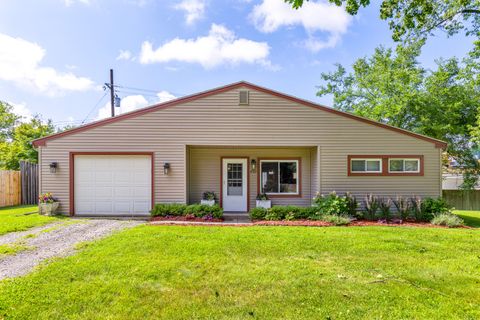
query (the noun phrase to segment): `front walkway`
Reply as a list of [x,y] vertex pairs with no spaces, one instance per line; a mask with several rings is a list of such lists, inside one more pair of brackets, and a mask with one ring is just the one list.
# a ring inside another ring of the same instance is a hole
[[138,221],[95,219],[77,219],[52,223],[44,226],[30,229],[26,231],[10,233],[0,237],[0,245],[20,245],[28,248],[16,254],[0,257],[0,279],[9,278],[23,275],[28,273],[36,266],[48,259],[56,257],[62,257],[74,253],[76,244],[86,241],[94,240],[105,236],[113,232],[138,225],[143,222]]

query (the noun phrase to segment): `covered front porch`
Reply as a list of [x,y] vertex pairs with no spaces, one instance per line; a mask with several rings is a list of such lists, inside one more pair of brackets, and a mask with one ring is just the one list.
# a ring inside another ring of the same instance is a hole
[[318,189],[318,148],[314,146],[284,146],[280,147],[260,146],[251,147],[241,146],[232,147],[216,146],[187,146],[186,160],[187,176],[187,202],[191,204],[200,202],[205,191],[214,191],[217,196],[217,201],[227,213],[247,212],[256,206],[256,196],[262,192],[267,194],[273,205],[288,205],[309,206]]

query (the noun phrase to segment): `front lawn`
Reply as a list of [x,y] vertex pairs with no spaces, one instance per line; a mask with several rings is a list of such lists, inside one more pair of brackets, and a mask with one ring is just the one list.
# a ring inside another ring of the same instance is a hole
[[480,235],[478,230],[393,227],[239,227],[147,226],[134,228],[85,246],[80,253],[57,261],[27,276],[0,283],[0,318],[28,318],[32,315],[39,319],[296,319],[450,319],[480,319]]
[[457,210],[454,210],[454,213],[463,219],[466,225],[471,227],[480,228],[480,211]]
[[38,207],[35,205],[26,205],[24,206],[6,207],[0,208],[0,235],[10,232],[27,230],[29,228],[46,224],[53,221],[58,218],[42,216],[37,213],[30,214],[26,215],[27,213],[36,212],[38,211]]

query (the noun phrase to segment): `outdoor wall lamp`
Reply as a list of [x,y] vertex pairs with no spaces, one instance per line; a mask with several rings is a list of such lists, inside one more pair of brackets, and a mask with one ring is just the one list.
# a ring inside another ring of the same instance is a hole
[[164,175],[168,175],[170,167],[170,163],[166,162],[165,162],[163,166],[164,174]]
[[256,163],[257,165],[256,159],[251,159],[250,168],[251,168],[251,172],[254,173],[256,172]]
[[58,163],[57,162],[53,162],[49,164],[50,172],[51,173],[56,173],[56,170],[58,166]]

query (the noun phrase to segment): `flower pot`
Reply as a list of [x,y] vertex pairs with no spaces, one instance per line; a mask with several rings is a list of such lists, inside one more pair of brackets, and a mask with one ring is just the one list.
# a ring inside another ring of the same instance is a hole
[[41,203],[39,204],[39,208],[40,214],[46,215],[49,216],[55,215],[57,208],[58,210],[59,202],[53,202],[51,203]]
[[212,206],[215,205],[215,200],[201,200],[201,204],[204,205]]
[[267,209],[271,208],[271,200],[256,200],[256,207],[259,207]]

